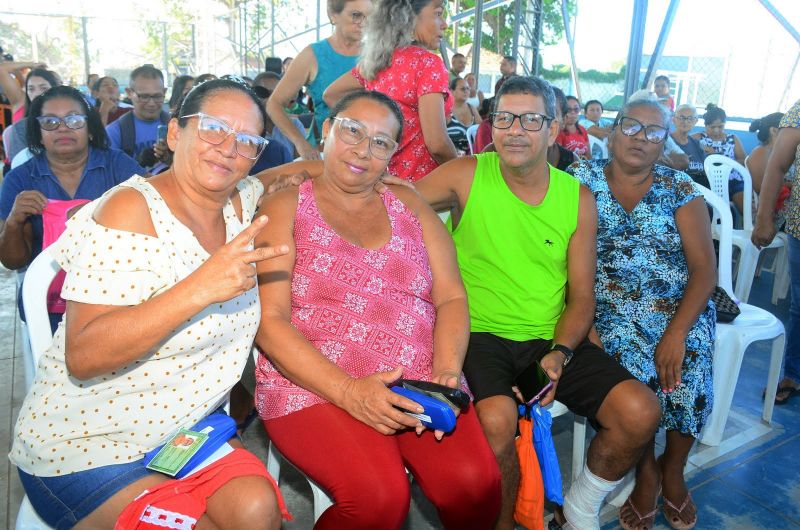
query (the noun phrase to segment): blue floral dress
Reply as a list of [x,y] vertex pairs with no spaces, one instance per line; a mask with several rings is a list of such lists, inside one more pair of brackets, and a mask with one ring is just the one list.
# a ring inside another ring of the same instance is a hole
[[716,316],[715,309],[711,301],[688,333],[680,383],[670,395],[661,391],[654,360],[655,349],[682,299],[688,279],[688,270],[675,218],[677,209],[700,195],[687,175],[659,165],[654,166],[652,187],[631,212],[626,212],[610,191],[603,171],[609,160],[594,160],[577,163],[569,169],[595,196],[598,213],[598,230],[597,239],[598,261],[595,289],[597,302],[595,324],[605,349],[638,379],[647,385],[658,395],[663,411],[661,426],[697,437],[711,411],[713,401],[712,362]]

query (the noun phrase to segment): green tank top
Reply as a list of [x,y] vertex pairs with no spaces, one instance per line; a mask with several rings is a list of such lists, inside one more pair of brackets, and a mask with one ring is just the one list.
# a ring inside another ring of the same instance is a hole
[[548,190],[540,205],[532,206],[521,201],[509,188],[501,175],[498,154],[491,152],[476,155],[477,165],[472,186],[460,222],[452,233],[457,251],[457,258],[468,296],[472,332],[489,332],[510,340],[552,339],[555,327],[564,309],[567,278],[567,248],[577,226],[580,186],[577,179],[551,166]]

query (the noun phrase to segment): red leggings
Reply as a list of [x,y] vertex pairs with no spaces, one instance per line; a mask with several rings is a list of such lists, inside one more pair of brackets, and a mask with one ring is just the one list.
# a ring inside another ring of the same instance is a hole
[[331,404],[321,404],[264,422],[269,437],[285,457],[323,488],[334,500],[334,504],[322,514],[314,529],[399,529],[406,519],[410,502],[410,486],[405,467],[409,470],[427,497],[436,508],[444,528],[464,530],[485,530],[493,528],[500,506],[500,476],[498,466],[472,407],[459,416],[455,430],[438,443],[430,430],[418,437],[413,430],[389,436],[383,435]]

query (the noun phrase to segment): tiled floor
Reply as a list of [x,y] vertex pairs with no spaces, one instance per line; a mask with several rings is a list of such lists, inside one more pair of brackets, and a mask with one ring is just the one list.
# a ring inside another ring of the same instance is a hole
[[[688,483],[699,508],[699,529],[721,529],[800,528],[800,481],[796,480],[800,466],[800,399],[775,409],[772,430],[764,429],[759,420],[763,404],[761,396],[766,380],[769,343],[757,343],[747,351],[737,387],[732,415],[726,428],[726,439],[734,436],[754,438],[740,447],[718,449],[698,445],[687,468]],[[17,331],[14,298],[15,282],[13,273],[0,268],[0,400],[0,449],[6,453],[10,448],[10,433],[24,394],[24,376],[20,343]],[[296,519],[283,527],[297,530],[311,528],[313,520],[309,485],[297,471],[287,464],[282,467],[281,488]],[[22,494],[15,468],[5,459],[0,469],[0,528],[13,528]],[[413,506],[405,528],[424,530],[440,527],[433,508],[415,487]],[[566,483],[569,477],[572,419],[570,414],[554,420],[554,435]],[[785,301],[777,307],[770,305],[771,277],[766,273],[755,284],[751,301],[773,312],[786,322],[789,304]],[[246,432],[245,444],[262,458],[266,459],[266,435],[257,423]],[[608,505],[603,513],[604,529],[617,528],[616,508]],[[670,528],[660,513],[655,523],[658,529]],[[699,468],[690,462],[704,462]]]

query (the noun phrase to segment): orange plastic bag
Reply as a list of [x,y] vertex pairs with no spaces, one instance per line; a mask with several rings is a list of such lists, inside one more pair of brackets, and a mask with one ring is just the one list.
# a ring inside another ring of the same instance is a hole
[[514,517],[516,522],[531,530],[544,530],[544,485],[538,460],[533,443],[533,426],[527,406],[524,415],[520,418],[519,423],[520,436],[515,441],[520,468],[520,482],[515,506]]

